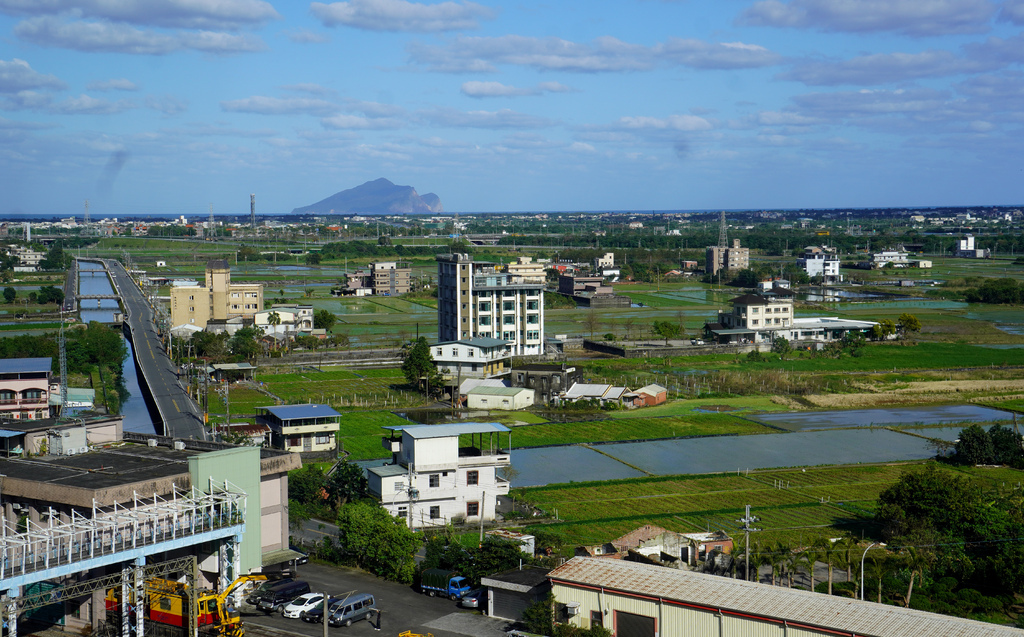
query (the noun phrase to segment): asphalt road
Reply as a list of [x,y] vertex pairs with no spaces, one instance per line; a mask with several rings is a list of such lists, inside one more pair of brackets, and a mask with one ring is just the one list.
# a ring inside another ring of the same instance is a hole
[[[377,608],[383,611],[380,633],[376,631],[370,621],[357,621],[350,627],[328,627],[328,635],[335,637],[366,637],[386,635],[393,636],[407,630],[424,635],[429,632],[436,637],[455,637],[468,635],[474,637],[503,637],[510,622],[487,617],[476,611],[461,608],[451,600],[423,595],[411,587],[384,581],[357,569],[311,564],[299,566],[299,578],[309,582],[313,591],[339,596],[351,591],[374,594]],[[284,619],[279,612],[271,615],[243,608],[242,614],[246,635],[275,637],[285,634],[323,637],[323,625],[304,622],[300,619]]]
[[132,335],[133,347],[137,363],[142,371],[142,378],[147,383],[158,409],[164,435],[187,439],[192,438],[203,440],[207,438],[201,411],[178,381],[177,368],[168,357],[156,332],[152,309],[138,287],[130,278],[122,265],[117,260],[102,260],[111,274],[115,290],[120,296]]

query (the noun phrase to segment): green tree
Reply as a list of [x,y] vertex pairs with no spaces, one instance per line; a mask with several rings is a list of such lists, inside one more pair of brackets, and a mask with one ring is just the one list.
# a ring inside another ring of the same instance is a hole
[[995,452],[992,439],[979,425],[972,425],[961,430],[959,437],[955,444],[955,458],[960,464],[973,465],[993,463]]
[[598,314],[594,309],[590,309],[584,316],[582,323],[584,328],[588,331],[591,339],[593,339],[593,333],[599,329],[601,322]]
[[290,472],[288,478],[288,499],[307,505],[312,504],[318,506],[323,504],[327,491],[327,479],[320,465],[310,464],[304,466],[300,469]]
[[225,333],[221,333],[217,334],[205,331],[201,331],[193,334],[190,340],[197,357],[207,358],[214,362],[219,362],[225,360],[227,353],[227,343],[229,336]]
[[1021,439],[1010,428],[997,424],[989,429],[988,434],[992,444],[993,452],[993,461],[996,463],[1010,465],[1016,467],[1024,457],[1024,453],[1021,448]]
[[308,265],[316,266],[321,264],[323,257],[319,252],[309,252],[305,257],[305,263]]
[[421,337],[413,343],[412,347],[406,350],[402,367],[402,371],[408,383],[422,390],[429,396],[433,390],[440,384],[440,375],[431,355],[429,345],[425,337]]
[[243,246],[236,252],[236,259],[240,261],[256,261],[260,259],[260,251],[251,246]]
[[829,538],[819,538],[815,541],[814,546],[818,554],[825,563],[827,570],[827,593],[832,596],[833,574],[833,570],[835,565],[837,553],[834,543]]
[[271,312],[268,316],[268,324],[275,327],[281,324],[281,318],[279,312]]
[[652,332],[656,335],[664,338],[667,347],[669,340],[676,338],[680,335],[681,330],[679,324],[668,321],[655,321],[652,326]]
[[232,355],[248,361],[254,360],[261,350],[261,346],[259,340],[261,333],[259,329],[254,327],[246,327],[238,330],[230,338],[228,342],[228,347]]
[[749,288],[755,288],[759,282],[760,278],[754,270],[748,269],[743,269],[738,271],[734,278],[730,281],[729,285],[736,287]]
[[17,294],[16,290],[12,287],[4,287],[3,294],[4,298],[7,303],[12,303],[15,301]]
[[875,340],[885,340],[895,334],[896,327],[894,322],[889,319],[881,319],[871,328],[871,337]]
[[368,484],[363,471],[360,467],[344,459],[331,473],[325,485],[328,496],[338,507],[366,496]]
[[771,351],[779,355],[781,360],[785,360],[788,355],[792,352],[792,347],[789,340],[784,337],[778,336],[772,341]]
[[924,576],[924,571],[929,565],[931,560],[931,556],[927,551],[912,546],[907,548],[903,558],[906,566],[910,573],[909,583],[905,599],[905,606],[910,607],[916,574],[922,581]]
[[552,636],[554,631],[554,625],[553,616],[555,599],[549,592],[545,599],[537,601],[523,610],[521,620],[527,632],[538,635]]
[[319,329],[323,329],[329,331],[334,326],[337,321],[337,317],[333,313],[326,309],[318,309],[314,314],[314,328]]
[[380,577],[405,584],[412,584],[415,569],[414,555],[421,545],[420,538],[409,529],[405,519],[392,516],[387,510],[376,504],[356,502],[341,507],[337,521],[339,543],[346,556],[362,568]]
[[896,325],[901,336],[901,337],[905,338],[910,334],[920,332],[922,326],[920,321],[915,315],[908,313],[903,313],[897,318]]

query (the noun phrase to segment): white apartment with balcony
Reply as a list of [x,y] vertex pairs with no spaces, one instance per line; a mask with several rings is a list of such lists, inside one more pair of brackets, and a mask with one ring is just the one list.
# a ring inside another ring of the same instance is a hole
[[458,341],[438,343],[431,346],[431,355],[438,369],[445,377],[450,379],[491,378],[509,373],[512,355],[509,342],[504,340],[484,337],[477,337]]
[[813,251],[806,249],[804,255],[797,260],[797,265],[803,269],[810,278],[820,277],[823,283],[830,284],[842,282],[843,276],[840,272],[840,267],[841,263],[839,257],[835,254],[831,254],[820,251]]
[[[369,493],[394,516],[405,518],[411,528],[442,526],[455,520],[470,523],[494,520],[497,497],[509,493],[509,482],[499,475],[500,468],[510,466],[511,433],[509,428],[497,423],[460,423],[443,425],[405,425],[387,428],[392,434],[383,439],[384,447],[393,453],[392,464],[368,468]],[[459,447],[460,436],[468,436],[471,442],[468,446]]]
[[442,343],[482,337],[507,341],[513,357],[544,354],[544,295],[545,275],[543,264],[533,262],[530,257],[518,257],[515,263],[505,264],[475,262],[470,254],[443,254],[436,257],[438,264],[438,338]]

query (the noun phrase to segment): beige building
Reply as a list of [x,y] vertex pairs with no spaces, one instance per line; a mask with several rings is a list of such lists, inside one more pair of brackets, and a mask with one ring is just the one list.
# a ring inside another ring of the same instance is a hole
[[740,247],[740,239],[734,239],[731,247],[712,246],[706,249],[706,272],[715,276],[720,270],[733,271],[747,269],[749,265],[749,249]]
[[230,276],[230,267],[226,260],[211,260],[206,265],[205,286],[183,286],[171,288],[171,320],[173,326],[188,324],[203,328],[212,320],[221,321],[237,317],[254,318],[256,313],[263,309],[263,289],[261,284],[250,283],[242,284],[232,284]]

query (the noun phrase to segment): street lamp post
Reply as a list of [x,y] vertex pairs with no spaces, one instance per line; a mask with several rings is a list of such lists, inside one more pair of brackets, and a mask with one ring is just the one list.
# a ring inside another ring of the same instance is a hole
[[873,547],[877,545],[883,547],[887,545],[883,543],[872,542],[865,550],[862,556],[861,564],[860,577],[861,577],[860,596],[861,601],[865,601],[865,584],[864,565],[867,552]]

